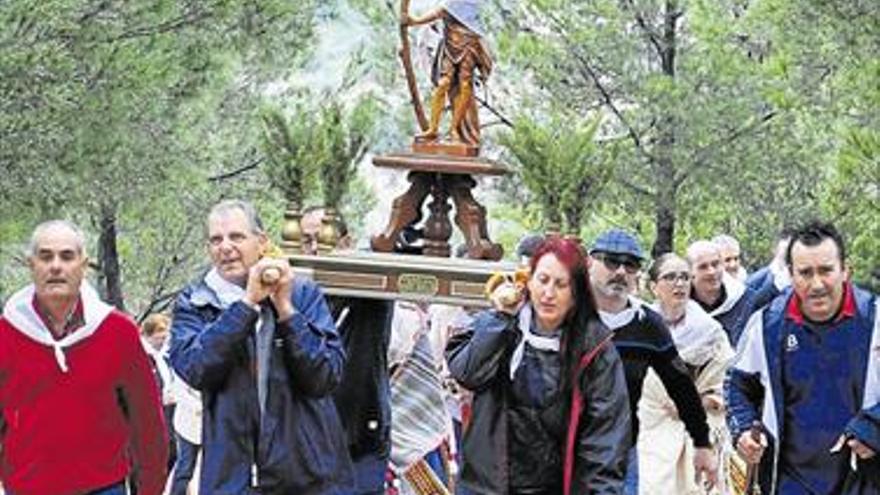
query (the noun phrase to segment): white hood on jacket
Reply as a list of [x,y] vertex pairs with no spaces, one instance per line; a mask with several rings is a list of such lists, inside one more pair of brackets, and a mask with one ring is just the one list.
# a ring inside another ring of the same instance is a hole
[[723,314],[732,309],[739,301],[745,293],[746,287],[744,283],[724,272],[722,276],[722,285],[724,289],[726,297],[722,304],[718,307],[709,312],[710,316],[715,317]]
[[39,343],[52,348],[59,367],[65,374],[69,370],[64,352],[65,348],[69,347],[91,336],[114,308],[101,301],[97,293],[87,282],[83,281],[80,288],[80,294],[83,304],[85,325],[59,340],[55,339],[33,307],[35,288],[33,284],[29,285],[11,296],[5,305],[3,315],[13,327],[26,336]]

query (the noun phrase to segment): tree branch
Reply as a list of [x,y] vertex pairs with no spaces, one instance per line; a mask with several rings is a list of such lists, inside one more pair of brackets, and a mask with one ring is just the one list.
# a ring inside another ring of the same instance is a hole
[[713,153],[726,146],[734,142],[748,133],[762,126],[776,117],[780,113],[776,110],[770,110],[762,115],[756,120],[750,119],[741,126],[730,133],[703,147],[695,152],[689,166],[683,169],[674,179],[674,183],[677,188],[682,183],[699,167],[704,166],[705,162]]
[[265,161],[265,157],[260,157],[252,162],[232,171],[222,173],[208,178],[208,181],[214,182],[227,180],[242,174],[256,168],[264,161]]
[[624,3],[632,12],[638,26],[640,27],[647,37],[649,41],[654,47],[657,52],[658,56],[662,58],[664,51],[660,41],[660,35],[647,23],[642,14],[636,7],[631,0],[625,0]]
[[203,12],[189,13],[175,19],[151,26],[144,26],[135,28],[104,40],[105,43],[112,43],[123,40],[154,35],[176,31],[182,28],[196,24],[210,17],[210,12],[204,11]]
[[136,321],[140,324],[151,314],[162,311],[170,305],[182,288],[179,288],[169,291],[153,298],[137,316]]
[[602,96],[602,100],[624,127],[633,143],[640,154],[650,161],[655,161],[655,159],[645,148],[640,136],[635,129],[622,113],[614,102],[610,92],[603,84],[595,71],[585,59],[579,53],[573,53],[580,65],[581,70],[593,84]]
[[[175,254],[170,257],[162,257],[156,272],[150,301],[140,313],[137,319],[139,323],[151,313],[164,310],[178,292],[180,287],[167,292],[165,283],[169,280],[173,271],[188,264],[192,254],[179,255]],[[169,235],[164,237],[161,252],[168,253],[186,253],[184,246],[190,242],[190,235],[196,227],[194,223],[189,222],[185,225],[179,235],[175,236]],[[176,238],[174,243],[169,242]],[[199,268],[200,272],[204,268]]]
[[575,45],[568,37],[563,30],[561,21],[551,14],[547,14],[553,22],[565,45],[566,49],[577,61],[582,77],[592,82],[592,83],[599,92],[605,105],[609,108],[618,120],[626,129],[638,152],[649,161],[652,162],[656,160],[645,148],[640,136],[639,135],[614,102],[610,92],[601,81],[598,75],[589,62],[584,56],[580,54]]
[[90,20],[95,17],[102,12],[106,10],[110,7],[110,2],[107,0],[102,0],[92,8],[84,11],[77,21],[82,24]]
[[493,106],[488,103],[487,99],[482,98],[478,96],[475,96],[475,99],[485,108],[489,110],[492,114],[498,118],[501,123],[512,129],[515,127],[513,122],[502,114],[502,113]]
[[622,185],[636,193],[642,196],[653,200],[656,194],[652,191],[644,187],[638,185],[624,178],[620,177],[618,179]]

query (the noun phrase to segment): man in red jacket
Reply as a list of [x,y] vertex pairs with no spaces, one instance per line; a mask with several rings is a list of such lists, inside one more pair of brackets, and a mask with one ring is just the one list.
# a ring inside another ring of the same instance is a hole
[[130,318],[101,301],[93,288],[83,280],[87,264],[84,237],[80,229],[69,222],[54,220],[38,225],[32,236],[27,259],[34,282],[9,298],[0,317],[0,408],[2,412],[0,478],[8,495],[124,495],[129,483],[136,486],[138,495],[160,495],[165,483],[167,450],[166,435],[157,385],[139,338],[138,328]]

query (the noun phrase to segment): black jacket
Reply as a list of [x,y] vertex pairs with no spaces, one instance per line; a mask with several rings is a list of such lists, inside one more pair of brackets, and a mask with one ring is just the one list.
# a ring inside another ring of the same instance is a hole
[[[451,374],[460,384],[474,392],[473,412],[471,422],[464,435],[462,450],[463,456],[462,484],[475,493],[499,495],[509,493],[509,454],[507,440],[510,383],[509,364],[512,352],[522,337],[517,327],[516,318],[491,310],[477,314],[468,329],[450,340],[446,352]],[[630,424],[630,418],[622,363],[613,346],[607,346],[577,380],[587,403],[578,429],[572,490],[573,494],[618,494],[622,491]],[[589,336],[597,346],[608,331],[600,323],[601,332]],[[561,401],[567,415],[569,401]],[[564,452],[564,441],[554,447]]]
[[614,329],[614,343],[623,361],[629,394],[630,406],[633,422],[631,444],[635,444],[639,427],[636,413],[648,367],[654,369],[677,408],[679,415],[696,447],[706,447],[710,446],[709,429],[701,399],[686,366],[679,356],[671,335],[660,315],[649,308],[642,306],[631,321],[619,328]]
[[344,370],[342,380],[333,394],[345,430],[352,459],[356,463],[361,456],[372,455],[387,459],[390,453],[390,390],[387,354],[390,338],[393,302],[389,301],[329,296],[328,301],[333,318],[338,321],[341,313],[347,308],[347,314],[338,329],[348,358]]

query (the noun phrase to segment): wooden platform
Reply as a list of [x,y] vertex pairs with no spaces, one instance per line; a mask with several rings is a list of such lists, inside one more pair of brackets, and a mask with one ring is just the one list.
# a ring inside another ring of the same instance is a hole
[[448,156],[420,153],[412,153],[406,152],[375,156],[372,161],[375,166],[380,167],[401,169],[415,171],[432,172],[448,174],[462,174],[498,176],[507,174],[511,171],[502,164],[487,159],[476,157],[464,157]]
[[354,297],[391,300],[403,300],[482,307],[490,305],[483,293],[485,282],[495,271],[514,272],[514,263],[459,259],[352,251],[342,251],[323,256],[298,255],[290,256],[289,260],[295,275],[310,278],[320,285],[326,294]]
[[416,153],[451,156],[464,157],[476,157],[479,155],[480,147],[463,143],[457,143],[441,141],[424,141],[416,138],[412,145],[412,151]]

